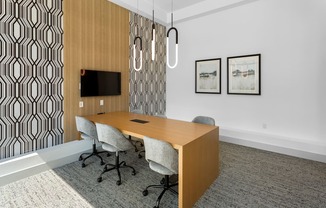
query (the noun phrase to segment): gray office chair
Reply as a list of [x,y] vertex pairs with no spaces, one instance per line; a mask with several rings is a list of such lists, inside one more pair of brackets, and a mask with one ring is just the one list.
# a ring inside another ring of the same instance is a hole
[[[98,138],[96,129],[95,124],[83,117],[77,116],[74,118],[76,119],[76,123],[77,129],[80,133],[82,139],[89,140],[93,140],[92,151],[91,153],[84,153],[80,155],[79,160],[79,161],[83,161],[82,163],[82,167],[84,167],[86,166],[85,161],[92,156],[95,156],[101,159],[101,163],[99,164],[104,165],[104,163],[102,157],[98,154],[103,153],[107,153],[107,156],[110,156],[110,153],[107,151],[97,151],[96,146],[96,145],[98,142]],[[84,155],[88,155],[84,158],[83,157]]]
[[[129,140],[117,129],[111,126],[103,124],[96,123],[96,127],[98,134],[99,141],[102,143],[102,148],[111,152],[115,152],[116,153],[115,164],[106,164],[102,172],[96,181],[101,182],[102,180],[102,175],[107,172],[113,170],[117,170],[118,176],[118,180],[115,184],[119,185],[121,184],[121,180],[120,169],[123,168],[131,168],[132,170],[132,175],[135,175],[136,173],[135,169],[133,167],[126,165],[125,161],[120,162],[119,159],[119,153],[122,152],[126,151],[133,148],[133,146]],[[109,169],[108,166],[112,166]]]
[[160,117],[163,118],[167,118],[167,116],[163,114],[155,114],[154,116]]
[[[133,147],[134,145],[135,151],[136,152],[140,151],[139,150],[137,147],[137,143],[138,144],[142,147],[143,147],[143,144],[140,139],[134,137],[132,138],[133,137],[129,135],[129,139],[132,143]],[[138,114],[144,114],[144,111],[141,109],[134,109],[130,111],[130,112]]]
[[163,190],[157,199],[156,204],[153,208],[158,208],[161,200],[165,192],[168,190],[175,194],[179,194],[171,187],[178,185],[178,183],[170,184],[169,177],[170,176],[178,173],[178,153],[169,143],[151,138],[147,137],[144,137],[144,142],[146,151],[145,154],[146,159],[149,163],[149,167],[156,172],[157,172],[165,176],[164,184],[156,185],[151,185],[147,186],[143,192],[143,196],[148,196],[148,189],[152,187],[155,188],[163,188]]
[[213,118],[204,116],[199,116],[195,117],[192,121],[192,122],[197,123],[210,125],[214,125],[215,127],[215,120]]
[[[163,114],[155,114],[154,116],[160,117],[163,118],[167,118],[167,116]],[[142,154],[143,152],[144,154],[145,150],[141,150],[140,152],[139,150],[138,157],[138,158],[142,158],[143,157]]]
[[144,111],[141,109],[134,109],[130,111],[130,112],[138,114],[144,114]]

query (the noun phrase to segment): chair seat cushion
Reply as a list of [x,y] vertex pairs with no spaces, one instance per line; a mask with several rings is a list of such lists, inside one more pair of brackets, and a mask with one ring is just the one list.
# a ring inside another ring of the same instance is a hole
[[177,173],[172,171],[157,163],[152,161],[149,162],[149,167],[153,170],[163,175],[168,175],[179,174]]

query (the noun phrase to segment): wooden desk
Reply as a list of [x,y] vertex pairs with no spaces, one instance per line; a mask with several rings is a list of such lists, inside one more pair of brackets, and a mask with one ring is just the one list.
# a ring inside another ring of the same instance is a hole
[[[157,139],[166,141],[172,144],[174,148],[178,149],[179,155],[179,184],[178,189],[179,195],[178,202],[180,208],[188,208],[192,207],[219,175],[219,128],[215,126],[205,125],[182,121],[126,112],[110,112],[110,113],[98,115],[88,116],[86,118],[94,122],[106,124],[110,125],[118,129],[124,133],[139,138],[146,136]],[[133,119],[138,119],[150,122],[143,124],[129,121]]]

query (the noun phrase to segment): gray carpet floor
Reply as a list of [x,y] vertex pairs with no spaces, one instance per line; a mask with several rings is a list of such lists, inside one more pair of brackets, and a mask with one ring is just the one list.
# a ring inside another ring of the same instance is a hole
[[[220,148],[221,164],[221,172],[218,178],[195,205],[196,208],[225,207],[246,207],[250,208],[261,207],[293,207],[298,208],[315,207],[326,208],[326,164],[264,151],[227,143],[221,142]],[[122,182],[121,186],[116,185],[117,176],[115,171],[104,174],[102,183],[98,183],[96,180],[102,169],[97,158],[89,159],[85,168],[81,168],[81,163],[78,161],[53,170],[46,171],[13,183],[0,187],[0,207],[8,208],[17,207],[109,207],[115,208],[144,207],[153,207],[160,190],[150,188],[148,196],[144,197],[141,191],[148,185],[158,183],[163,176],[150,170],[147,162],[143,159],[139,159],[133,150],[125,154],[121,154],[121,158],[136,169],[137,173],[134,177],[129,169],[122,169]],[[173,208],[178,207],[177,196],[167,192],[162,199],[161,207]],[[106,162],[113,162],[114,157],[105,157]]]

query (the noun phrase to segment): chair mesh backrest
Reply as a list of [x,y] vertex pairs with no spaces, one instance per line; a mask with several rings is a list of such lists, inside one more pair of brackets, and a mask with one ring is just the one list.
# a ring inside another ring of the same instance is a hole
[[117,129],[111,126],[104,124],[96,123],[96,127],[99,141],[110,145],[113,146],[120,151],[124,151],[133,148],[133,147],[129,140]]
[[161,165],[177,174],[178,172],[178,154],[176,150],[171,146],[171,144],[166,142],[155,139],[148,137],[144,137],[143,140],[144,140],[145,150],[145,155],[146,159],[148,162],[152,161]]
[[215,120],[213,118],[204,116],[199,116],[195,117],[192,121],[192,122],[197,123],[210,125],[214,125],[215,127]]
[[94,123],[85,118],[80,116],[76,116],[76,123],[77,129],[81,134],[82,138],[84,138],[85,140],[84,134],[87,137],[89,137],[96,140],[97,142],[98,138],[98,137],[95,125]]
[[143,110],[141,109],[134,109],[130,111],[133,113],[140,114],[144,114]]

